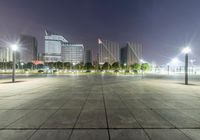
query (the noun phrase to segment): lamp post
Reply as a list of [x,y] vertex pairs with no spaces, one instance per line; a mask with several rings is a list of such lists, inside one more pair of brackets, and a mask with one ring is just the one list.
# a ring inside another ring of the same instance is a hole
[[170,65],[168,63],[167,68],[168,74],[169,76],[170,69]]
[[22,68],[21,66],[22,70],[23,73],[24,71],[24,66],[23,68],[24,64],[22,61],[21,63]]
[[73,62],[73,72],[75,72],[75,62]]
[[180,61],[177,57],[176,57],[172,59],[171,64],[173,65],[173,69],[175,75],[176,74],[178,65],[179,65]]
[[185,85],[188,85],[188,55],[191,51],[191,48],[189,47],[187,47],[182,50],[182,51],[185,55]]
[[125,71],[127,69],[127,65],[128,64],[124,63]]
[[13,44],[12,46],[11,44],[11,47],[13,55],[13,62],[12,75],[12,81],[14,84],[15,80],[15,76],[16,64],[16,52],[18,48],[18,45],[17,44]]
[[192,68],[192,73],[194,73],[194,62],[197,60],[194,59],[192,59],[190,60]]

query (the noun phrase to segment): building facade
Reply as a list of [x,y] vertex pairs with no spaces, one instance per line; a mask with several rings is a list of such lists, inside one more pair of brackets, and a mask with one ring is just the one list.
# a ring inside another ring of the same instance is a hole
[[19,51],[19,61],[25,63],[31,62],[35,60],[37,60],[38,52],[38,46],[37,39],[35,37],[27,35],[21,35],[20,38],[20,47],[18,53]]
[[120,62],[120,48],[119,43],[109,41],[105,40],[100,40],[99,38],[98,44],[98,48],[99,60],[99,64],[101,64],[101,65],[105,63],[106,62],[110,63],[108,64],[113,64],[115,62]]
[[55,62],[62,61],[61,56],[61,52],[62,44],[64,43],[68,43],[68,42],[63,36],[55,34],[56,33],[50,33],[52,32],[45,31],[45,62]]
[[132,43],[128,42],[125,47],[121,48],[120,53],[121,64],[125,64],[130,65],[137,63],[139,63],[139,62],[142,57],[142,45],[138,43]]
[[73,64],[77,64],[83,62],[84,58],[84,48],[83,44],[66,43],[65,43],[62,44],[61,52],[61,56],[62,62],[69,62]]
[[6,47],[0,47],[0,62],[11,62],[13,58],[12,51],[10,48]]
[[92,63],[93,62],[92,59],[92,51],[90,50],[85,50],[84,62],[85,64],[88,63]]

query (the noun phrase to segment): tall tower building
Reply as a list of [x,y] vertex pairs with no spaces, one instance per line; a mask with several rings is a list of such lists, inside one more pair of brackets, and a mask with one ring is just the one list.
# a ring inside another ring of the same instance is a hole
[[92,63],[93,62],[92,59],[92,51],[90,50],[85,50],[84,63]]
[[121,64],[124,64],[131,65],[135,63],[139,63],[139,62],[142,57],[142,45],[138,43],[132,43],[128,42],[125,47],[121,48],[120,53]]
[[13,61],[12,58],[13,60],[12,50],[10,48],[6,47],[0,47],[0,62],[9,62]]
[[20,47],[18,53],[19,51],[19,58],[20,62],[29,63],[27,62],[32,62],[33,60],[37,60],[37,46],[38,48],[37,44],[38,46],[37,39],[35,37],[27,35],[21,35],[20,38]]
[[105,64],[103,63],[108,62],[109,64],[113,64],[115,62],[120,62],[120,50],[119,43],[114,42],[105,40],[98,39],[98,47],[99,51],[98,49],[99,59],[99,64]]

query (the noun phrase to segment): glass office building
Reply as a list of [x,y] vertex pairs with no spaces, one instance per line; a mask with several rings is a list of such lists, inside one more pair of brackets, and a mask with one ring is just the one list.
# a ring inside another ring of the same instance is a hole
[[83,62],[84,58],[84,48],[83,44],[66,43],[65,43],[62,44],[62,49],[61,53],[62,61],[65,62],[69,62],[73,64],[77,64]]
[[52,32],[45,31],[45,35],[46,33],[45,38],[45,62],[55,62],[62,61],[61,56],[61,51],[62,45],[63,43],[67,43],[68,42],[63,36],[55,34],[56,33],[50,33]]
[[37,60],[38,53],[37,52],[37,44],[38,46],[37,39],[35,37],[27,35],[21,35],[20,38],[20,47],[19,52],[20,62],[26,63],[31,62],[35,60]]
[[10,48],[4,47],[0,47],[0,62],[11,62],[13,58],[12,51]]
[[120,51],[121,57],[120,56],[121,60],[121,64],[125,64],[130,65],[137,63],[139,63],[139,62],[142,57],[142,44],[135,42],[128,42],[126,46],[123,48],[121,48],[121,53]]
[[120,48],[119,43],[114,42],[106,40],[101,40],[101,43],[99,43],[98,48],[99,48],[98,52],[99,56],[99,64],[101,64],[101,65],[105,63],[106,62],[107,62],[112,65],[115,62],[119,62],[120,60]]
[[84,62],[85,64],[88,63],[92,63],[92,51],[90,50],[85,50]]

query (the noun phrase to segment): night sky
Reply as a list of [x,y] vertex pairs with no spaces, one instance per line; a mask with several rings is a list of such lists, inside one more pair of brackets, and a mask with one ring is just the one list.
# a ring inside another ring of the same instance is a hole
[[83,43],[88,48],[92,48],[95,55],[97,51],[97,38],[99,38],[124,43],[128,41],[137,41],[143,43],[143,58],[150,62],[154,61],[160,64],[165,64],[170,61],[170,59],[178,55],[181,60],[183,60],[183,56],[179,54],[185,45],[191,45],[193,52],[189,57],[197,60],[196,64],[200,62],[200,0],[0,0],[0,44],[2,45],[4,42],[13,41],[19,37],[19,34],[29,34],[37,37],[39,44],[39,51],[44,53],[44,30],[47,29],[53,32],[63,35],[69,42]]

